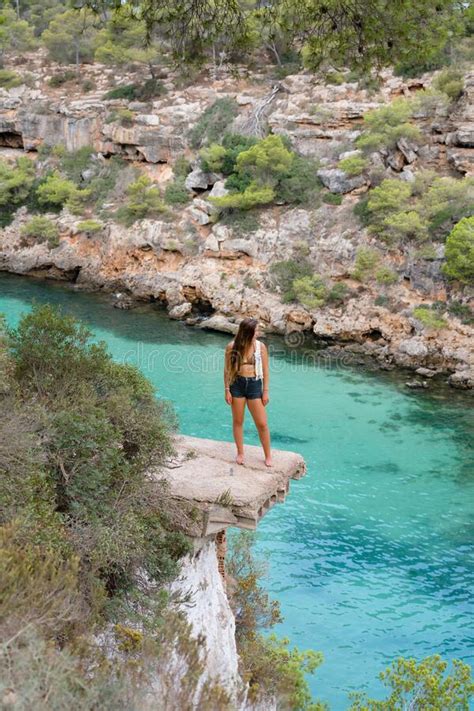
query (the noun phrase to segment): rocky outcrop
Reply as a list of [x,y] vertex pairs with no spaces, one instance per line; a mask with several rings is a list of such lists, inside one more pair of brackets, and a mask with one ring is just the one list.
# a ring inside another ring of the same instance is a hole
[[[227,76],[215,82],[198,82],[185,89],[178,89],[172,75],[164,82],[167,93],[153,101],[144,102],[103,99],[110,82],[110,69],[94,66],[86,68],[98,86],[95,94],[69,96],[63,87],[52,91],[47,84],[49,67],[33,62],[38,78],[34,87],[21,86],[8,91],[0,90],[0,146],[12,157],[18,149],[36,150],[40,145],[63,143],[70,151],[90,144],[97,152],[99,162],[116,153],[126,158],[162,184],[173,177],[169,166],[179,153],[195,159],[189,152],[187,136],[206,107],[221,97],[234,97],[239,113],[234,125],[254,129],[257,112],[274,133],[288,136],[296,149],[319,163],[318,175],[328,191],[341,196],[341,205],[320,203],[303,207],[274,206],[260,212],[253,230],[218,222],[210,198],[227,194],[222,176],[204,172],[196,163],[184,182],[192,200],[186,207],[170,209],[164,218],[138,221],[129,230],[111,219],[99,235],[85,234],[78,229],[79,219],[66,212],[50,216],[60,228],[60,245],[50,250],[46,243],[24,243],[19,234],[27,216],[22,207],[12,224],[0,232],[0,268],[22,274],[30,274],[74,281],[78,287],[102,289],[123,295],[115,305],[129,308],[135,299],[158,300],[166,304],[170,316],[201,327],[235,333],[242,315],[258,317],[266,331],[286,335],[309,331],[321,342],[363,348],[382,364],[431,368],[447,375],[452,386],[464,387],[472,381],[471,329],[448,314],[447,328],[436,331],[421,327],[409,316],[414,306],[448,298],[442,272],[443,247],[425,259],[412,247],[388,252],[363,230],[352,212],[358,196],[368,188],[372,170],[380,177],[397,175],[410,182],[419,168],[432,167],[442,174],[456,169],[461,174],[473,174],[472,155],[474,74],[466,76],[464,94],[452,109],[420,110],[418,118],[427,139],[421,146],[402,139],[392,151],[376,151],[370,158],[370,168],[362,175],[350,177],[338,167],[340,159],[354,155],[354,140],[360,133],[360,122],[365,112],[398,95],[407,95],[430,84],[431,76],[409,82],[387,73],[379,92],[370,94],[353,83],[325,87],[313,74],[290,75],[276,85],[263,77],[257,82]],[[348,288],[344,301],[313,310],[301,304],[285,303],[270,272],[274,263],[292,259],[303,254],[317,273]],[[398,275],[398,283],[386,287],[352,280],[356,251],[362,246],[377,249],[382,263]],[[414,338],[424,345],[417,353],[404,344]],[[467,289],[459,297],[465,305],[469,296]],[[126,84],[135,77],[124,75],[119,81]],[[119,114],[127,108],[125,125]]]

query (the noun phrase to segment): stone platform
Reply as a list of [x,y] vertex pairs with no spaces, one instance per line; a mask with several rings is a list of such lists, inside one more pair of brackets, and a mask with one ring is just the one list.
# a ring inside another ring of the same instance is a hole
[[273,467],[265,467],[261,446],[245,445],[245,465],[238,465],[235,461],[235,443],[178,435],[175,440],[177,455],[167,463],[167,467],[157,473],[151,472],[153,477],[167,480],[170,496],[179,511],[185,513],[181,519],[180,528],[195,540],[213,537],[230,526],[253,530],[264,515],[276,503],[284,501],[288,493],[291,479],[298,479],[305,475],[306,467],[303,457],[295,452],[272,449]]

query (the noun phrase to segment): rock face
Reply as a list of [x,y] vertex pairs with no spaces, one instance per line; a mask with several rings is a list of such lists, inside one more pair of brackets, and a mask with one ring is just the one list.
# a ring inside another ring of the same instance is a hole
[[[80,220],[67,212],[50,216],[60,229],[60,246],[50,249],[46,243],[23,243],[19,233],[28,216],[22,207],[11,225],[0,231],[0,270],[73,281],[80,287],[124,293],[122,304],[132,305],[136,299],[159,300],[167,306],[171,318],[234,334],[243,315],[257,317],[266,331],[284,335],[311,330],[316,338],[332,345],[362,346],[382,364],[431,368],[450,377],[451,385],[463,387],[472,380],[472,329],[448,314],[446,329],[436,332],[414,324],[409,312],[414,306],[447,299],[442,271],[442,245],[434,256],[421,259],[414,248],[401,247],[397,253],[383,252],[352,214],[359,194],[366,190],[372,169],[379,178],[397,175],[410,182],[419,168],[430,168],[447,175],[456,169],[459,175],[473,175],[474,74],[466,75],[464,95],[448,110],[419,114],[426,141],[420,147],[402,138],[394,150],[371,154],[369,175],[350,177],[337,167],[341,159],[357,155],[354,146],[364,113],[401,94],[407,94],[430,84],[431,78],[406,82],[387,73],[378,94],[371,94],[351,83],[328,87],[309,74],[291,75],[280,82],[237,80],[229,76],[211,84],[203,82],[179,91],[170,77],[167,94],[151,102],[135,102],[103,99],[112,70],[94,65],[83,70],[92,74],[99,91],[86,97],[68,94],[67,88],[49,89],[44,65],[34,60],[36,88],[22,86],[0,93],[0,153],[13,160],[18,150],[35,150],[45,144],[63,143],[69,151],[92,145],[102,163],[105,156],[120,155],[163,184],[172,178],[171,166],[180,154],[195,160],[197,154],[190,155],[187,137],[204,110],[218,98],[233,97],[239,109],[238,125],[249,128],[253,110],[265,103],[265,121],[274,133],[288,136],[297,150],[319,162],[318,175],[328,191],[341,196],[341,205],[319,203],[297,207],[282,205],[258,211],[254,228],[218,222],[210,198],[226,195],[225,176],[205,172],[196,164],[185,180],[191,203],[171,209],[164,218],[138,221],[129,230],[111,219],[99,235],[86,235],[77,228]],[[303,254],[315,271],[334,283],[342,282],[349,294],[342,304],[330,303],[318,309],[284,301],[270,270],[275,263],[294,259]],[[361,284],[352,278],[357,250],[363,246],[378,250],[383,264],[399,276],[396,284],[381,287],[374,280]],[[133,116],[124,126],[114,116],[124,106]],[[471,295],[466,288],[456,298],[465,305]],[[420,345],[416,352],[405,343],[415,338]],[[124,74],[120,82],[129,83],[135,78]]]

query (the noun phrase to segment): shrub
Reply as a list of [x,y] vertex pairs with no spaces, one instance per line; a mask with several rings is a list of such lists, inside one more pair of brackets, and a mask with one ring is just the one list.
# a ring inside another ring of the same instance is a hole
[[34,165],[28,158],[21,157],[16,160],[15,168],[4,160],[0,160],[0,206],[7,211],[18,206],[26,200],[32,187],[34,179]]
[[358,217],[360,221],[363,226],[369,226],[371,219],[371,213],[368,206],[369,197],[362,197],[356,204],[353,209],[353,213]]
[[423,326],[430,329],[440,329],[446,327],[446,321],[442,318],[439,315],[436,311],[426,306],[416,307],[413,311],[413,317],[420,321]]
[[67,178],[75,183],[76,186],[80,186],[83,181],[82,174],[91,166],[91,159],[94,154],[94,149],[90,146],[85,146],[75,151],[68,152],[64,149],[59,152],[55,149],[55,153],[59,159],[60,170],[64,173]]
[[269,271],[276,285],[282,293],[282,300],[286,302],[296,301],[297,297],[293,287],[295,281],[304,277],[311,277],[313,274],[313,268],[310,262],[304,256],[297,259],[291,259],[278,262],[272,264]]
[[420,209],[429,221],[429,231],[436,237],[442,237],[460,220],[464,217],[468,217],[474,214],[474,177],[467,177],[460,179],[444,177],[435,179],[427,191],[421,198],[421,205]]
[[321,187],[321,182],[317,175],[317,166],[313,160],[301,156],[295,155],[289,170],[280,177],[278,183],[276,190],[276,200],[291,204],[310,204],[315,207]]
[[96,86],[95,82],[91,79],[84,79],[81,84],[81,88],[83,92],[87,93],[94,90]]
[[327,204],[332,205],[338,206],[342,204],[343,200],[343,199],[342,195],[328,192],[324,192],[322,197],[322,201]]
[[170,205],[179,205],[186,204],[190,199],[189,193],[185,186],[183,177],[168,183],[166,186],[164,194],[164,201]]
[[102,98],[105,100],[110,100],[123,99],[131,101],[136,99],[136,93],[137,85],[133,84],[128,85],[124,85],[116,87],[106,92]]
[[225,146],[214,143],[204,148],[200,151],[201,163],[203,170],[207,171],[222,172],[224,160],[227,154]]
[[366,247],[362,247],[357,250],[355,262],[355,267],[353,273],[353,277],[359,281],[364,281],[371,277],[379,260],[379,255],[375,250]]
[[78,74],[74,71],[68,70],[57,74],[53,75],[50,79],[48,83],[52,88],[55,88],[63,85],[64,84],[78,79]]
[[56,224],[46,217],[42,216],[34,216],[22,227],[21,234],[26,237],[33,238],[39,242],[48,242],[49,246],[53,248],[59,245],[59,230]]
[[126,108],[121,108],[112,112],[106,119],[106,123],[120,123],[121,126],[125,127],[133,125],[134,117],[135,116],[134,112]]
[[382,225],[383,229],[380,234],[387,242],[394,242],[401,238],[414,239],[420,241],[427,239],[428,235],[428,226],[417,211],[411,210],[412,211],[399,212],[389,216],[384,219]]
[[398,280],[398,274],[387,266],[381,266],[376,272],[376,279],[377,283],[388,286],[395,284]]
[[128,198],[125,206],[119,209],[116,214],[118,220],[129,226],[137,220],[155,216],[165,211],[166,209],[161,197],[160,191],[147,176],[141,175],[135,182],[131,183],[127,189],[127,194]]
[[294,155],[285,145],[281,137],[271,134],[246,150],[239,153],[236,162],[236,172],[242,175],[248,175],[254,180],[263,185],[270,185],[274,187],[280,178],[288,173],[292,165]]
[[104,224],[98,221],[91,219],[90,219],[79,222],[77,225],[77,229],[81,232],[85,233],[87,236],[91,236],[100,232],[104,229]]
[[76,191],[77,189],[75,184],[71,181],[64,178],[56,171],[51,175],[41,184],[37,190],[38,199],[41,204],[64,205]]
[[264,186],[259,186],[257,182],[253,182],[242,192],[236,192],[220,197],[209,197],[209,201],[213,203],[218,209],[231,209],[248,210],[259,205],[269,204],[275,199],[275,193],[272,187]]
[[382,148],[393,149],[401,138],[418,141],[421,137],[421,131],[409,122],[413,109],[413,104],[405,99],[397,99],[387,105],[370,111],[364,116],[365,131],[356,141],[356,145],[363,150],[369,152]]
[[328,291],[326,286],[321,277],[314,274],[310,276],[305,276],[294,280],[292,287],[297,300],[305,306],[312,309],[320,307],[324,305]]
[[238,234],[241,233],[245,234],[252,233],[259,229],[260,225],[259,221],[256,215],[247,211],[237,210],[229,210],[222,214],[220,219],[220,223],[230,227]]
[[474,281],[474,217],[466,217],[458,222],[447,238],[445,254],[446,262],[443,268],[444,273],[449,277],[471,285]]
[[470,666],[457,659],[453,659],[453,672],[446,676],[447,663],[443,661],[439,655],[433,655],[422,660],[398,658],[383,672],[378,676],[384,685],[390,688],[390,696],[384,701],[369,699],[364,692],[351,692],[350,697],[353,701],[348,711],[364,711],[368,709],[378,709],[382,710],[407,708],[414,709],[468,709],[474,692]]
[[22,79],[16,72],[6,69],[0,68],[0,87],[7,90],[14,87],[19,86],[23,83]]
[[449,313],[456,317],[460,319],[462,323],[469,325],[474,325],[474,314],[472,310],[468,304],[464,304],[459,301],[453,301],[449,303],[448,308]]
[[173,173],[176,178],[184,178],[188,175],[191,170],[191,166],[188,160],[182,155],[177,157],[173,165]]
[[160,80],[151,78],[140,84],[132,84],[115,87],[104,94],[103,100],[109,100],[122,99],[130,101],[148,101],[152,99],[163,95],[166,91],[164,86]]
[[350,295],[350,291],[348,287],[345,283],[341,282],[336,282],[329,290],[326,297],[326,302],[331,304],[332,303],[337,305],[345,301],[346,298]]
[[454,68],[447,68],[440,72],[435,78],[433,82],[434,87],[448,96],[452,100],[456,100],[462,93],[464,86],[462,73],[458,70]]
[[371,214],[379,219],[391,213],[400,211],[407,205],[411,195],[411,190],[410,185],[403,181],[395,179],[386,179],[377,187],[372,190],[369,197],[367,206]]
[[340,72],[336,71],[332,71],[327,73],[324,78],[325,84],[335,85],[339,85],[343,84],[345,80],[345,75]]
[[217,142],[224,134],[230,124],[238,113],[238,105],[235,100],[225,97],[217,100],[205,110],[196,124],[190,132],[189,137],[191,147],[197,149],[204,145]]
[[345,172],[348,176],[356,176],[362,174],[367,167],[368,163],[366,159],[358,155],[350,156],[338,162],[338,167]]

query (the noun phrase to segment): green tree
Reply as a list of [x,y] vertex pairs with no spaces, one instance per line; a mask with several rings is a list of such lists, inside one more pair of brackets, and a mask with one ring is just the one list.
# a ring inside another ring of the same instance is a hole
[[23,236],[33,238],[39,242],[48,242],[50,247],[56,247],[59,243],[59,230],[56,224],[46,217],[42,216],[34,216],[22,228],[21,233]]
[[328,289],[320,275],[312,275],[310,276],[304,276],[293,281],[293,290],[298,301],[305,306],[312,309],[323,306],[328,295]]
[[370,700],[365,693],[354,693],[350,695],[353,702],[350,707],[350,711],[402,711],[409,708],[415,711],[444,711],[448,709],[455,711],[468,711],[469,701],[474,693],[474,685],[472,681],[471,668],[460,660],[453,660],[453,669],[450,675],[445,675],[448,665],[439,655],[433,655],[418,662],[414,659],[398,658],[392,665],[379,675],[380,679],[392,691],[385,701]]
[[34,37],[32,29],[26,20],[20,19],[12,8],[7,5],[0,8],[0,67],[3,66],[5,55],[9,52],[13,52],[20,53],[32,49],[35,45]]
[[474,217],[465,217],[457,223],[447,238],[445,254],[446,262],[443,268],[444,273],[449,277],[456,279],[464,283],[472,284],[474,281]]
[[161,47],[153,35],[147,43],[146,27],[143,21],[131,21],[125,14],[117,12],[112,14],[105,27],[98,34],[95,41],[95,60],[102,63],[121,66],[130,63],[136,63],[145,64],[148,68],[152,77],[155,78],[156,68],[161,58]]
[[60,15],[56,15],[42,35],[41,38],[53,59],[61,63],[75,63],[77,67],[81,62],[92,60],[94,55],[94,44],[97,33],[97,18],[89,9],[85,8],[79,11],[75,10],[68,10]]
[[164,204],[159,190],[146,175],[142,175],[127,187],[127,203],[117,211],[117,218],[128,226],[137,220],[155,216],[160,213],[164,212],[167,208]]
[[382,148],[393,149],[401,138],[418,141],[421,137],[421,131],[409,121],[416,105],[411,101],[403,98],[399,98],[386,105],[368,112],[364,116],[364,125],[365,129],[356,142],[358,147],[368,152]]
[[16,160],[15,168],[4,160],[0,160],[0,206],[8,207],[17,206],[24,202],[28,196],[34,181],[35,172],[33,163],[25,157],[21,157]]
[[268,186],[275,187],[280,177],[287,173],[290,169],[295,156],[285,145],[281,137],[276,135],[270,135],[244,151],[240,152],[237,157],[236,166],[236,172],[242,175],[247,175],[259,184]]
[[74,213],[80,208],[81,200],[86,198],[89,194],[88,191],[78,189],[72,181],[62,177],[58,171],[54,171],[39,185],[36,191],[37,198],[40,205],[60,207],[66,205],[71,208]]
[[382,183],[370,192],[367,206],[375,221],[379,223],[386,217],[407,207],[411,194],[411,189],[409,184],[403,181],[395,179],[384,179]]

